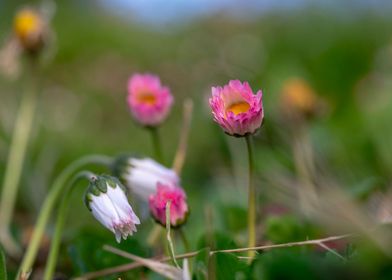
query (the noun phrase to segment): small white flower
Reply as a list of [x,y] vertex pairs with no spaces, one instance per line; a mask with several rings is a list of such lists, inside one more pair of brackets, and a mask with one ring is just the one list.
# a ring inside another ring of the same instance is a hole
[[136,225],[140,224],[140,220],[135,214],[127,199],[126,195],[120,182],[113,177],[102,175],[93,178],[86,193],[85,199],[87,206],[97,220],[103,225],[115,234],[117,242],[121,242],[121,236],[124,240],[129,236],[137,231]]
[[155,194],[157,189],[157,183],[159,182],[166,185],[179,185],[180,179],[174,170],[168,168],[149,158],[142,158],[128,157],[118,162],[122,166],[116,169],[120,171],[117,175],[121,177],[130,191],[144,201],[148,201],[150,195]]

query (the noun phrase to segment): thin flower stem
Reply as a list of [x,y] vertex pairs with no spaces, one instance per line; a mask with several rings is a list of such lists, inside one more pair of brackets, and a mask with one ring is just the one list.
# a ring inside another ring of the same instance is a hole
[[90,272],[78,277],[72,279],[77,280],[86,280],[93,279],[104,276],[118,273],[131,270],[142,266],[140,263],[134,262],[133,263],[129,263],[122,265],[117,266],[104,269],[97,271]]
[[[252,144],[252,140],[250,134],[245,137],[246,141],[248,154],[249,177],[248,198],[248,247],[254,247],[256,243],[256,195],[254,181],[254,164]],[[256,252],[253,251],[248,251],[248,258],[253,258]]]
[[187,99],[184,101],[183,108],[183,116],[182,125],[180,133],[179,142],[177,150],[174,158],[173,165],[173,171],[174,169],[179,176],[181,172],[185,162],[188,141],[191,124],[192,118],[193,106],[193,102],[191,99]]
[[154,244],[158,241],[160,236],[161,236],[162,230],[163,230],[161,226],[157,224],[154,224],[154,225],[148,236],[147,240],[147,244],[150,246],[154,246]]
[[[346,234],[344,235],[332,236],[320,239],[308,240],[296,242],[283,243],[279,244],[266,245],[253,247],[230,249],[222,250],[210,251],[209,255],[211,256],[217,253],[237,253],[260,250],[268,250],[280,248],[301,246],[312,245],[316,245],[326,249],[323,245],[325,245],[324,243],[338,240],[345,239],[357,236],[353,234]],[[88,273],[76,278],[79,280],[93,279],[99,277],[111,274],[116,273],[127,271],[143,266],[143,264],[137,262],[133,262],[133,263],[105,269],[98,271]],[[104,245],[103,249],[107,251],[123,257],[129,259],[133,260],[132,256],[129,256],[128,253],[117,248],[108,245]],[[174,257],[177,259],[191,258],[196,256],[201,251],[195,251],[177,255]],[[153,260],[165,262],[171,260],[171,257],[156,257],[151,259]]]
[[315,175],[316,177],[315,165],[311,140],[305,124],[300,123],[293,130],[292,135],[293,137],[292,146],[294,161],[297,174],[301,183],[298,189],[299,201],[303,211],[307,215],[314,210],[315,205],[319,204],[318,200],[318,196],[317,189],[314,183]]
[[[185,251],[190,251],[190,247],[189,242],[183,229],[181,227],[176,231],[178,231],[181,239],[183,243]],[[192,263],[187,264],[189,265],[189,271],[192,271]]]
[[154,151],[154,154],[157,161],[161,163],[165,163],[163,162],[164,160],[162,150],[162,145],[160,136],[159,131],[157,127],[151,127],[149,129],[151,133]]
[[40,212],[30,241],[25,254],[20,265],[18,274],[20,279],[27,279],[26,276],[30,273],[35,260],[44,231],[53,209],[69,178],[80,168],[88,164],[98,164],[106,166],[110,165],[112,161],[110,157],[99,155],[89,155],[91,156],[86,156],[70,164],[56,179],[49,193],[46,197]]
[[266,250],[278,248],[291,247],[297,246],[312,245],[319,245],[323,243],[337,240],[349,238],[355,236],[352,234],[347,234],[343,235],[333,236],[321,239],[308,240],[296,242],[292,242],[279,244],[266,245],[253,247],[244,248],[230,249],[223,250],[211,251],[211,255],[217,253],[235,253],[251,251],[262,250]]
[[66,189],[63,191],[65,192],[59,207],[57,214],[55,229],[52,239],[50,250],[47,261],[44,274],[44,280],[52,280],[56,265],[57,261],[58,254],[60,246],[63,228],[65,221],[70,199],[72,192],[74,186],[82,179],[89,179],[95,176],[94,174],[88,171],[82,171],[77,173],[67,185]]
[[347,259],[336,251],[332,249],[323,243],[321,241],[318,245],[331,253],[338,257],[344,261],[347,261]]
[[174,246],[171,237],[171,229],[170,210],[171,202],[169,199],[166,204],[166,237],[167,239],[170,256],[173,263],[176,267],[180,268],[179,264],[177,263],[174,250]]
[[18,256],[21,252],[19,247],[10,234],[9,229],[16,200],[24,161],[27,148],[33,125],[37,101],[37,69],[36,60],[30,61],[28,74],[30,78],[26,92],[24,93],[16,119],[6,166],[2,190],[0,206],[0,241],[9,255],[14,256]]

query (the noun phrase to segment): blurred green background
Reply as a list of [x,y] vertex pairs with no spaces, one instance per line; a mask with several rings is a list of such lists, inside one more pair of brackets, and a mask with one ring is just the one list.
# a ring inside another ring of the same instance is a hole
[[[295,180],[296,174],[293,156],[290,124],[281,117],[280,95],[287,79],[302,77],[326,105],[327,111],[319,117],[308,122],[307,127],[313,147],[316,165],[323,177],[333,181],[360,203],[365,212],[372,213],[368,203],[373,195],[386,192],[391,185],[392,163],[392,16],[391,4],[386,1],[322,1],[316,5],[302,0],[268,5],[269,1],[251,1],[247,9],[246,1],[222,1],[210,11],[205,6],[196,16],[186,11],[195,7],[182,5],[165,19],[152,19],[165,4],[161,1],[142,10],[133,10],[114,1],[113,5],[98,1],[56,1],[51,25],[55,36],[44,63],[38,113],[24,168],[14,225],[19,235],[27,225],[32,225],[53,179],[65,166],[82,155],[97,153],[112,155],[128,152],[149,156],[153,155],[150,134],[132,121],[126,102],[126,87],[129,76],[136,72],[150,72],[159,75],[163,83],[170,87],[175,97],[175,105],[167,122],[161,127],[166,163],[171,164],[177,145],[181,125],[182,103],[187,97],[194,100],[193,120],[186,163],[181,177],[192,211],[185,229],[194,250],[208,227],[227,235],[237,247],[244,243],[246,204],[246,150],[242,139],[227,137],[212,120],[208,102],[211,86],[225,84],[231,79],[248,81],[254,90],[262,89],[264,96],[265,124],[255,138],[260,211],[267,222],[263,224],[263,240],[282,242],[305,239],[330,230],[323,226],[305,222],[293,205],[276,195],[265,195],[272,189],[285,192],[283,181]],[[115,242],[113,236],[95,221],[82,203],[84,185],[80,186],[73,196],[59,271],[67,275],[76,275],[123,262],[100,250],[101,243]],[[0,75],[0,178],[3,176],[13,124],[24,85],[23,65],[18,77],[12,79]],[[0,39],[4,43],[11,34],[13,16],[18,7],[30,2],[0,0]],[[122,247],[146,255],[152,253],[144,246],[142,234],[124,243]],[[268,265],[271,271],[256,268],[255,273],[268,273],[272,279],[284,279],[274,273],[274,258],[256,261]],[[147,232],[152,222],[147,219],[140,232]],[[289,262],[291,257],[282,254],[282,263]],[[281,206],[286,215],[275,214]],[[316,264],[304,262],[303,266],[310,268]],[[211,224],[205,222],[206,216],[210,216]],[[274,209],[269,215],[266,205]],[[209,5],[202,0],[199,5]]]

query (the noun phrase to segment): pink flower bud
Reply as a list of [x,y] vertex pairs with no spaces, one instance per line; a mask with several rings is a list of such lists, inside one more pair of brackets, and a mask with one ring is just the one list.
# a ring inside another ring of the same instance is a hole
[[186,200],[186,195],[183,189],[177,186],[171,185],[166,185],[159,183],[157,185],[157,192],[153,195],[150,196],[149,201],[150,210],[153,217],[157,222],[164,226],[166,225],[166,206],[168,201],[171,200],[170,211],[170,222],[172,227],[176,227],[182,225],[186,220],[188,213],[188,206]]
[[131,112],[135,120],[143,126],[153,127],[159,125],[165,120],[169,113],[173,102],[173,97],[168,87],[162,86],[159,77],[149,74],[135,74],[129,79],[128,86],[128,104]]
[[252,90],[247,82],[242,83],[238,80],[231,80],[227,86],[221,87],[212,87],[212,96],[209,100],[215,122],[219,124],[227,134],[235,136],[243,136],[255,133],[257,129],[261,126],[264,117],[264,113],[262,99],[262,92],[259,90],[255,96]]

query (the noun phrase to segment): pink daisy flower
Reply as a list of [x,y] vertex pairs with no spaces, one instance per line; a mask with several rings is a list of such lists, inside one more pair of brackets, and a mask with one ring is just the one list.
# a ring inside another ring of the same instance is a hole
[[173,96],[172,96],[169,88],[162,85],[161,84],[159,77],[151,74],[135,74],[129,79],[128,86],[128,97],[127,99],[130,110],[135,120],[144,126],[153,127],[162,123],[167,117],[173,103]]
[[210,107],[211,107],[215,122],[219,124],[227,134],[239,137],[255,133],[262,123],[263,122],[264,114],[262,99],[262,93],[260,89],[255,95],[247,82],[242,83],[238,80],[231,80],[228,84],[222,87],[212,87],[212,96],[209,100]]

